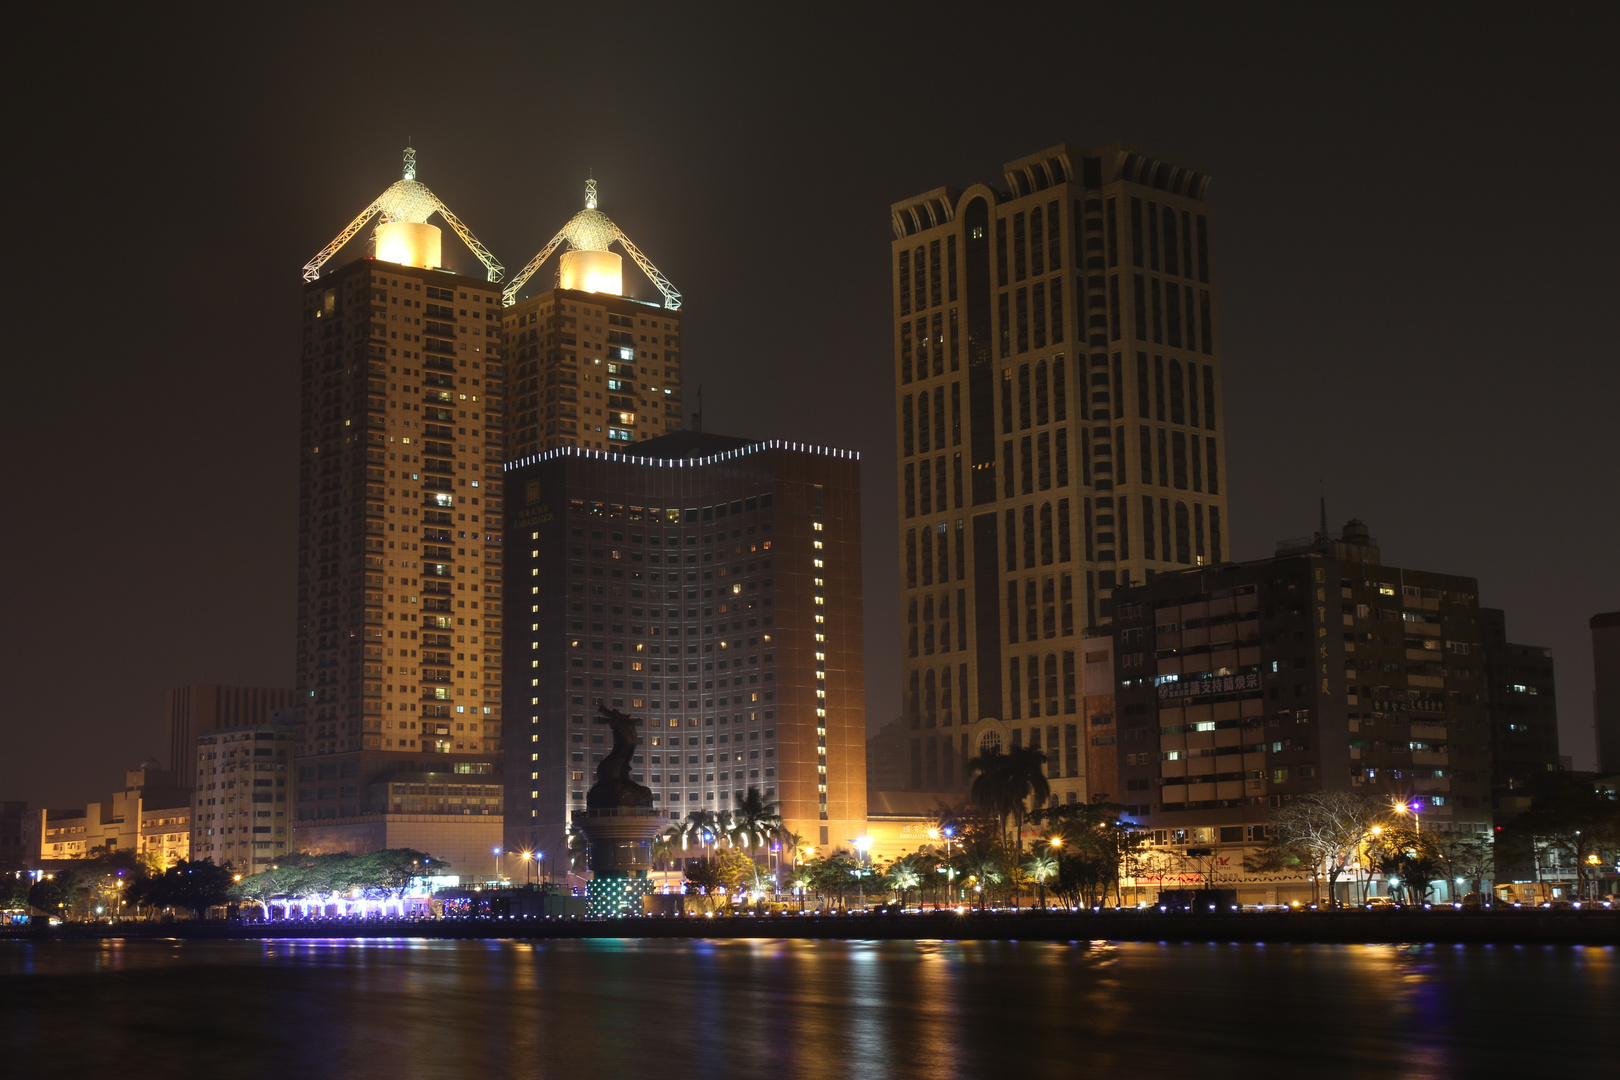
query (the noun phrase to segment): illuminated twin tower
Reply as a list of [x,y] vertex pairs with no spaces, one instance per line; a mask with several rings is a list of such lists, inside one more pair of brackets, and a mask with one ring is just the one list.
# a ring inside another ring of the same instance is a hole
[[[504,266],[416,175],[415,151],[406,149],[404,173],[304,266],[297,677],[302,718],[297,765],[296,846],[310,851],[362,851],[401,847],[432,851],[467,875],[490,871],[501,836],[502,462],[565,446],[612,451],[680,429],[680,294],[597,206],[594,180],[588,184],[586,203],[503,290]],[[437,213],[485,267],[485,281],[445,270]],[[662,294],[661,304],[624,296],[621,256],[608,249],[617,242]],[[554,287],[520,300],[520,289],[566,241]],[[369,254],[323,273],[323,268],[375,218]]]
[[[486,268],[488,282],[501,282],[505,268],[432,191],[416,179],[416,149],[406,147],[402,177],[381,194],[303,268],[304,281],[317,281],[322,266],[351,240],[373,217],[381,218],[372,239],[376,259],[424,268],[440,268],[442,253],[440,230],[427,222],[435,212],[441,215]],[[664,296],[664,306],[672,311],[681,308],[681,294],[611,219],[598,209],[595,178],[587,180],[585,207],[569,220],[503,291],[503,304],[513,306],[522,287],[564,241],[569,247],[560,257],[559,287],[589,292],[622,294],[622,258],[609,250],[617,241]]]

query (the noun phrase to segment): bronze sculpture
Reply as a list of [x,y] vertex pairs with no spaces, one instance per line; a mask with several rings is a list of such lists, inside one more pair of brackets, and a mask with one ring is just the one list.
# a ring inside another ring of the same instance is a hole
[[586,804],[588,809],[605,809],[623,807],[652,807],[653,797],[651,789],[634,781],[631,773],[633,757],[638,740],[634,719],[608,706],[599,706],[599,714],[595,722],[607,724],[613,732],[613,747],[596,769],[597,779],[587,793]]

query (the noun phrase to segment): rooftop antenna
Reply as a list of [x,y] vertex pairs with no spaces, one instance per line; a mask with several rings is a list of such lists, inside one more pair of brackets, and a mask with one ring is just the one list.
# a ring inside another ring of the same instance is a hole
[[1319,495],[1320,503],[1320,535],[1325,538],[1328,536],[1328,521],[1325,506],[1325,494]]
[[440,214],[486,268],[488,282],[501,282],[505,269],[489,251],[431,190],[416,180],[416,152],[408,140],[403,157],[402,178],[389,187],[304,266],[303,279],[310,283],[319,279],[321,267],[350,241],[373,217],[377,217],[379,227],[395,222],[425,224],[434,213]]
[[[681,294],[630,240],[624,232],[598,208],[597,186],[593,175],[587,178],[585,204],[534,257],[515,276],[503,291],[503,305],[514,305],[523,286],[565,240],[568,245],[563,262],[574,252],[602,252],[605,260],[611,244],[618,242],[663,296],[665,309],[678,310],[682,305]],[[607,290],[617,293],[621,290],[615,283]],[[589,264],[599,260],[582,257],[582,261]],[[616,263],[617,255],[607,261]],[[601,291],[588,287],[586,291]],[[613,280],[617,281],[616,269]]]
[[700,383],[697,389],[697,410],[693,415],[693,430],[697,432],[703,432],[703,397],[702,384]]

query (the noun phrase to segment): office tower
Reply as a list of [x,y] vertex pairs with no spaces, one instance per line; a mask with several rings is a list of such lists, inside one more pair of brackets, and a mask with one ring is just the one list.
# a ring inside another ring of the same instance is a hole
[[1492,794],[1496,825],[1503,825],[1529,807],[1532,798],[1560,779],[1560,756],[1554,662],[1550,648],[1512,643],[1507,638],[1505,613],[1501,609],[1480,608],[1492,742]]
[[1225,884],[1261,888],[1240,874],[1243,855],[1264,843],[1270,813],[1302,794],[1319,791],[1363,791],[1418,806],[1423,829],[1489,835],[1492,830],[1492,732],[1487,662],[1475,579],[1383,565],[1377,542],[1354,520],[1336,537],[1324,534],[1280,544],[1274,558],[1174,572],[1117,592],[1114,630],[1120,801],[1159,846],[1210,848],[1226,868]]
[[[307,267],[303,319],[297,680],[301,710],[296,793],[298,848],[319,851],[415,847],[449,861],[463,874],[482,873],[499,843],[500,604],[503,375],[500,351],[498,265],[471,240],[491,279],[486,282],[441,269],[439,230],[425,219],[441,211],[466,239],[471,235],[414,176],[414,157],[408,156],[406,173]],[[322,276],[322,264],[375,213],[385,219],[375,234],[375,253]]]
[[245,876],[258,873],[293,852],[293,767],[297,750],[297,730],[293,724],[265,723],[216,727],[197,734],[189,766],[192,795],[190,823],[190,858],[195,861],[211,857],[216,865],[228,865]]
[[777,805],[786,826],[814,845],[846,845],[865,828],[865,750],[858,459],[852,452],[773,440],[751,441],[708,433],[682,432],[636,445],[633,454],[564,446],[509,464],[508,534],[518,545],[509,563],[506,617],[506,846],[513,851],[560,852],[570,813],[585,808],[585,797],[611,738],[595,715],[605,705],[644,722],[633,773],[671,817],[733,808],[751,786]]
[[[614,450],[681,429],[680,294],[597,206],[595,180],[587,184],[586,204],[506,287],[504,323],[511,361],[511,421],[507,437],[508,459],[516,459],[561,446]],[[662,305],[625,296],[621,257],[609,249],[615,241],[630,254],[662,296]],[[554,286],[520,300],[521,288],[564,242]]]
[[1620,775],[1620,611],[1596,614],[1588,621],[1592,639],[1594,670],[1593,710],[1599,775],[1606,776]]
[[294,722],[297,693],[290,689],[199,684],[172,688],[168,693],[169,739],[169,770],[181,785],[188,784],[195,771],[196,738],[201,733],[219,728]]
[[1055,796],[1086,798],[1081,702],[1093,689],[1081,685],[1083,639],[1109,623],[1114,588],[1187,566],[1222,562],[1228,549],[1221,369],[1207,172],[1118,142],[1094,151],[1061,145],[1005,165],[1004,187],[940,188],[893,205],[893,284],[904,650],[902,668],[905,719],[910,732],[908,782],[913,789],[965,790],[965,760],[989,745],[1041,736]]

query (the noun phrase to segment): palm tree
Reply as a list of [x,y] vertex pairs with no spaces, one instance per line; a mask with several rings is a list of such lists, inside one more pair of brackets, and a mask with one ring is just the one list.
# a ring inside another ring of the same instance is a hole
[[705,810],[693,810],[685,818],[671,824],[683,850],[691,846],[697,846],[706,848],[718,838],[720,825],[719,820],[713,811]]
[[1023,868],[1031,880],[1035,881],[1040,892],[1040,907],[1045,908],[1044,890],[1046,881],[1057,874],[1059,868],[1057,859],[1050,854],[1036,854],[1023,864]]
[[[1004,752],[997,744],[983,749],[980,754],[967,762],[967,768],[973,777],[970,794],[973,801],[996,815],[1002,823],[1003,844],[1021,854],[1022,848],[1022,827],[1031,799],[1037,807],[1044,805],[1050,797],[1050,787],[1045,774],[1046,756],[1041,750],[1018,745]],[[1005,820],[1010,815],[1014,822],[1014,844],[1006,845]]]
[[906,906],[907,898],[910,890],[919,886],[921,882],[921,877],[911,856],[907,856],[895,862],[886,875],[890,884],[900,895],[902,909]]
[[731,834],[734,840],[741,840],[744,847],[750,849],[757,843],[764,846],[782,834],[782,820],[773,803],[766,802],[756,787],[749,786],[744,797],[730,815]]
[[966,844],[960,857],[961,869],[967,880],[977,888],[979,906],[982,911],[986,908],[992,887],[1005,879],[1005,851],[990,841]]

